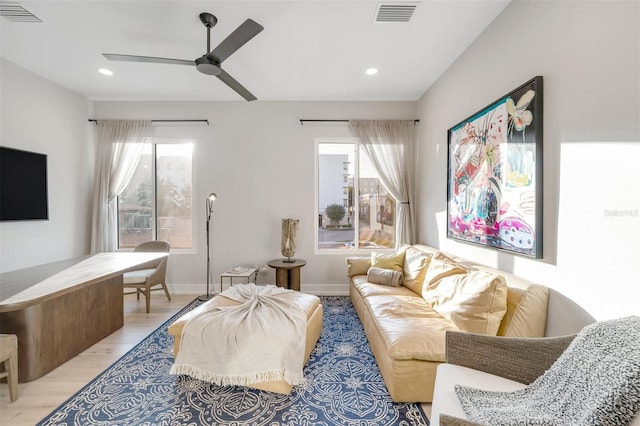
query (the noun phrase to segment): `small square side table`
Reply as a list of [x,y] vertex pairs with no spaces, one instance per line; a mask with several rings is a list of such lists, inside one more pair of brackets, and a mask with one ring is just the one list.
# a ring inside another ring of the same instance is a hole
[[221,293],[223,290],[223,280],[228,278],[230,287],[234,284],[234,279],[240,279],[247,280],[243,283],[249,283],[251,282],[256,283],[258,269],[254,268],[236,267],[227,270],[220,275],[220,285]]

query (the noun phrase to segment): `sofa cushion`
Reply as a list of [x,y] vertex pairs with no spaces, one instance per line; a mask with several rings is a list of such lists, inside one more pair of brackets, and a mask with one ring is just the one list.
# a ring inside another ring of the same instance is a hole
[[405,255],[403,272],[404,274],[404,278],[403,285],[421,296],[422,293],[423,283],[432,255],[431,253],[427,253],[411,246],[405,246]]
[[437,251],[432,256],[425,274],[422,290],[423,297],[425,291],[427,291],[432,284],[447,276],[458,274],[466,274],[470,269],[458,263],[448,256],[441,252]]
[[374,267],[370,267],[368,271],[367,276],[367,280],[371,283],[394,287],[398,287],[402,285],[403,275],[402,273],[394,270]]
[[375,267],[394,270],[399,272],[403,272],[405,253],[404,251],[401,251],[388,254],[381,253],[373,251],[371,254],[371,267]]
[[123,274],[123,284],[141,284],[146,282],[148,278],[152,276],[156,271],[155,267],[154,269],[146,269],[127,272]]
[[348,277],[352,277],[358,275],[366,275],[368,270],[371,266],[371,257],[347,257],[346,262],[348,267],[347,271]]
[[375,325],[383,338],[389,354],[394,360],[413,359],[444,362],[445,356],[445,336],[447,330],[457,330],[453,324],[431,309],[425,300],[406,288],[406,290],[415,295],[410,296],[396,295],[376,295],[365,297],[365,302],[375,321]]
[[457,274],[444,277],[429,286],[423,293],[423,297],[430,306],[437,312],[457,326],[460,331],[493,335],[497,333],[502,319],[506,311],[507,287],[503,276],[475,270],[466,274]]
[[374,295],[398,295],[412,297],[416,297],[422,300],[422,297],[417,295],[413,292],[404,286],[396,287],[392,287],[368,282],[367,276],[365,275],[352,277],[351,281],[352,285],[362,297],[366,297]]
[[544,336],[547,312],[549,293],[549,288],[538,284],[532,284],[523,288],[509,286],[507,293],[507,310],[497,335],[519,337],[517,336],[540,337]]

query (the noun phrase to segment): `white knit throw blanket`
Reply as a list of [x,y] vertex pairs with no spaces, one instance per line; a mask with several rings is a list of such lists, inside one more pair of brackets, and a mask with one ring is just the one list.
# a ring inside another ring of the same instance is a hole
[[492,392],[456,385],[455,391],[467,416],[475,422],[494,426],[511,425],[578,425],[583,426],[628,425],[640,411],[640,317],[633,316],[615,320],[603,321],[585,327],[552,366],[545,373],[524,389],[513,392]]
[[248,385],[268,381],[284,381],[292,385],[302,384],[304,362],[307,318],[303,309],[286,296],[293,291],[273,286],[257,286],[253,284],[237,284],[219,295],[237,301],[240,305],[213,307],[193,317],[184,325],[179,352],[171,369],[170,374],[184,374],[220,385]]

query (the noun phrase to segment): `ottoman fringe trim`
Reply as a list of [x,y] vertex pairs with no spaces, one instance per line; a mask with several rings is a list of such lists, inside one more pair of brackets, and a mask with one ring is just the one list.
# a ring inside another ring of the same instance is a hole
[[170,374],[181,374],[188,375],[197,379],[213,383],[220,386],[228,386],[232,385],[245,386],[263,382],[282,381],[294,386],[303,383],[304,379],[303,375],[292,372],[284,369],[263,371],[232,376],[221,374],[216,374],[191,365],[182,364],[176,365],[171,366]]

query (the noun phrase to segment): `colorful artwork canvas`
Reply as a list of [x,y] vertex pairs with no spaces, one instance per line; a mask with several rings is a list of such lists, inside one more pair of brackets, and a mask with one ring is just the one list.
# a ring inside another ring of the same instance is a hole
[[448,173],[447,234],[449,238],[491,247],[537,258],[542,258],[542,107],[543,81],[541,76],[538,76],[448,130]]

